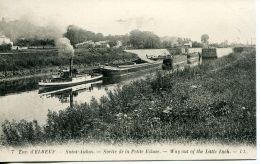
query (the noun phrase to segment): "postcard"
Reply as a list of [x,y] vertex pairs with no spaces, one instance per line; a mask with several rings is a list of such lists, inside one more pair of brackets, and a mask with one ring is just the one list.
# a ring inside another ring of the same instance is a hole
[[0,0],[0,150],[0,162],[104,161],[181,160],[256,160],[256,155],[256,30],[256,5],[254,0],[144,0]]

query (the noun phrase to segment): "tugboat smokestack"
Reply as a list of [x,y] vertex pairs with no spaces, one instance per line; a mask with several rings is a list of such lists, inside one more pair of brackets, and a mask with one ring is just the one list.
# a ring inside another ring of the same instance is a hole
[[72,69],[73,61],[73,57],[71,57],[70,60],[70,75],[72,78]]

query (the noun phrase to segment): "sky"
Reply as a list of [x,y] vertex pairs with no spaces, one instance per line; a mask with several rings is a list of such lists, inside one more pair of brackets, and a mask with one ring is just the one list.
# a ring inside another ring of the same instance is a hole
[[206,33],[210,36],[209,42],[222,42],[227,39],[230,42],[244,43],[251,42],[251,38],[255,43],[255,28],[256,24],[255,7],[255,0],[0,0],[0,16],[10,20],[19,19],[28,19],[38,25],[56,25],[64,31],[68,25],[73,24],[85,29],[95,32],[100,32],[105,35],[126,34],[135,29],[151,31],[160,36],[168,36],[187,37],[199,41],[202,34]]

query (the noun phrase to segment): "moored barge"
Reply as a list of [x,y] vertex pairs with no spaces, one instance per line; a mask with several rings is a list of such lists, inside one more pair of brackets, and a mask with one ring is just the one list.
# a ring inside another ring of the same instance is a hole
[[165,49],[140,49],[136,50],[123,50],[126,52],[132,53],[137,55],[139,59],[137,60],[140,62],[133,62],[133,64],[132,65],[128,65],[108,66],[101,66],[100,68],[100,72],[104,75],[102,76],[107,77],[122,76],[127,75],[136,72],[142,71],[150,69],[161,68],[162,64],[162,61],[165,57],[170,55],[170,53]]

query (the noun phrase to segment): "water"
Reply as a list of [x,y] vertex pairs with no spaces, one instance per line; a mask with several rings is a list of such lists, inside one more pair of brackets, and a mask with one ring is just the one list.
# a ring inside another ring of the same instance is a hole
[[[42,78],[33,78],[27,79],[8,82],[0,82],[0,116],[0,123],[6,119],[11,120],[19,120],[24,119],[30,121],[36,119],[40,124],[44,124],[46,122],[48,109],[54,111],[58,111],[66,108],[73,105],[88,102],[90,102],[93,97],[97,99],[97,100],[104,95],[106,95],[107,91],[112,90],[119,86],[127,84],[135,80],[145,78],[145,74],[139,74],[137,73],[132,76],[128,76],[121,79],[122,80],[113,81],[113,84],[110,84],[111,80],[110,78],[110,82],[101,80],[91,83],[84,84],[66,88],[46,90],[47,89],[38,88],[38,82]],[[149,74],[153,72],[151,72],[145,72]]]
[[218,58],[223,57],[233,52],[232,48],[217,48],[217,54]]
[[[216,51],[217,49],[217,54],[218,58],[221,57],[225,56],[233,52],[232,48],[217,48]],[[190,48],[189,51],[189,53],[199,52],[202,53],[202,48]]]
[[[68,88],[49,91],[43,90],[39,90],[38,85],[38,81],[47,77],[37,78],[33,78],[13,81],[5,82],[0,82],[0,123],[6,119],[11,120],[19,120],[24,119],[30,121],[36,119],[40,124],[44,124],[46,122],[48,109],[55,111],[58,111],[64,109],[77,103],[79,104],[82,103],[89,102],[93,97],[97,99],[106,94],[107,91],[115,89],[119,85],[124,85],[132,81],[143,78],[147,75],[150,76],[155,70],[152,71],[148,70],[149,71],[135,73],[131,76],[125,76],[119,83],[118,79],[109,79],[114,82],[112,84],[106,81],[100,81],[93,83],[80,85],[73,87]],[[222,50],[217,50],[220,57],[224,56],[233,50],[230,49],[220,49]]]

